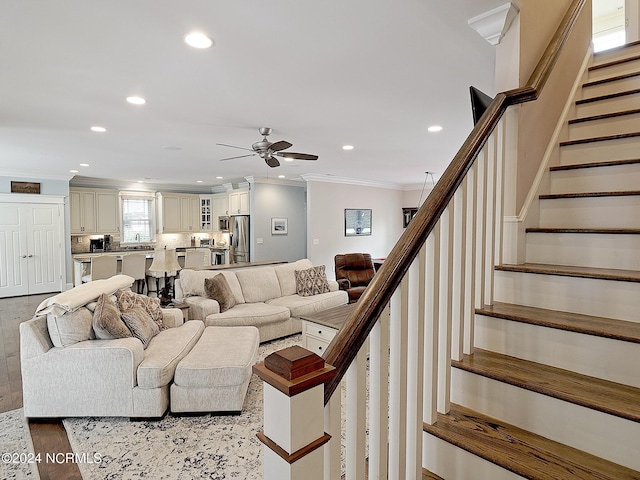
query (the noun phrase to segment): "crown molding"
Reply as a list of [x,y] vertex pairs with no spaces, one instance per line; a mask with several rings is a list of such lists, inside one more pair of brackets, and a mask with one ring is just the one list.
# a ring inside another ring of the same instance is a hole
[[302,179],[298,180],[287,179],[283,179],[268,177],[263,177],[247,176],[246,179],[250,185],[257,184],[270,184],[306,188],[306,183]]
[[498,7],[468,20],[468,25],[475,30],[492,45],[498,45],[508,30],[512,22],[519,13],[519,7],[512,2]]
[[388,182],[371,181],[330,175],[316,174],[304,174],[300,176],[307,182],[316,182],[335,183],[382,188],[397,190],[403,190],[404,185]]
[[71,178],[73,178],[73,174],[64,174],[60,175],[54,174],[45,174],[33,171],[0,169],[0,176],[5,177],[16,177],[34,179],[51,180],[55,180],[70,181]]

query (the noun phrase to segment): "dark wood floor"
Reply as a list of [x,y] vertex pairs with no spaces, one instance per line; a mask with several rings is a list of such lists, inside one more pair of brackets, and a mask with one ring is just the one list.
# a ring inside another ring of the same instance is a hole
[[[40,302],[52,294],[44,294],[0,299],[0,412],[5,412],[23,407],[19,349],[19,324],[31,318]],[[30,422],[29,426],[35,452],[41,454],[41,458],[46,458],[46,453],[68,453],[72,452],[65,429],[61,421],[57,420],[50,420],[41,422]],[[41,480],[83,480],[75,463],[51,463],[40,462],[38,467]]]

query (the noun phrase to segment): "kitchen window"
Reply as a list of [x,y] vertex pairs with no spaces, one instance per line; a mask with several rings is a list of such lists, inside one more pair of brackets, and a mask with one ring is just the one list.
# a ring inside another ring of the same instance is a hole
[[153,195],[137,194],[121,194],[122,230],[122,238],[121,243],[131,243],[152,242],[154,237],[155,225],[154,210],[155,212],[155,198]]

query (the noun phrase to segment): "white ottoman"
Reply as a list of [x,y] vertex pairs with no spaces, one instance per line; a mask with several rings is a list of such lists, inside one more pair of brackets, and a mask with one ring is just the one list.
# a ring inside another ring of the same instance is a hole
[[259,342],[259,333],[257,328],[252,326],[226,327],[211,326],[206,328],[195,346],[178,364],[174,376],[174,381],[170,389],[171,411],[176,413],[213,412],[241,412],[252,373],[252,367],[256,361]]

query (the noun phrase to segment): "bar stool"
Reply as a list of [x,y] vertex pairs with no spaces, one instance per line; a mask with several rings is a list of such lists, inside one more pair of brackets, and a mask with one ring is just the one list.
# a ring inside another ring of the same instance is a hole
[[129,254],[122,257],[122,274],[128,275],[134,278],[136,286],[136,293],[144,293],[145,286],[149,292],[146,279],[146,254]]
[[[184,268],[197,268],[206,266],[211,264],[210,259],[211,255],[209,249],[186,249],[185,254]],[[209,262],[206,261],[208,256]]]
[[102,255],[100,256],[91,257],[91,273],[82,277],[82,283],[87,283],[95,280],[109,278],[117,274],[117,257],[113,255]]

